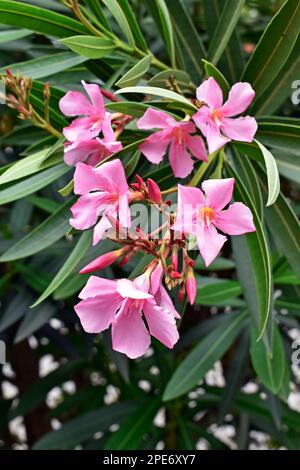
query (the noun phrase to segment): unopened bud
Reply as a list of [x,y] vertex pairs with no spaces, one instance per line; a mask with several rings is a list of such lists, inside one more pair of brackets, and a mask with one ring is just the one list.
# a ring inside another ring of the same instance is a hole
[[174,270],[177,271],[178,269],[178,248],[175,244],[172,249],[171,262],[172,265]]
[[197,291],[197,283],[194,274],[193,270],[192,268],[188,270],[188,272],[186,282],[186,290],[188,299],[191,305],[193,305],[196,297]]
[[159,187],[155,181],[150,178],[149,177],[147,181],[148,191],[148,196],[150,200],[157,204],[161,204],[163,202],[161,192]]
[[185,288],[184,284],[182,284],[178,292],[178,299],[180,303],[181,304],[182,304],[185,294]]
[[175,271],[173,271],[170,273],[170,277],[173,279],[179,279],[181,278],[181,274],[177,271],[173,270]]
[[80,274],[84,274],[103,269],[109,266],[117,260],[121,255],[125,253],[128,249],[127,247],[123,247],[123,248],[110,252],[100,256],[87,265],[79,271]]

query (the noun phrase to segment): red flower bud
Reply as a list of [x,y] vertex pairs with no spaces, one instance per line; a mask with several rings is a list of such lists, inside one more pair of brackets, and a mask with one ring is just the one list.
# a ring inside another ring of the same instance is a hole
[[128,247],[123,247],[123,248],[113,251],[112,251],[100,256],[87,265],[79,271],[80,274],[84,274],[102,269],[103,269],[109,266],[113,263],[123,254],[127,251],[128,251]]
[[160,189],[156,182],[150,178],[147,180],[148,190],[148,196],[150,200],[157,204],[161,204],[163,202]]
[[182,284],[178,292],[178,299],[180,303],[180,305],[183,301],[185,294],[185,288],[184,284]]
[[172,265],[174,270],[177,271],[178,271],[178,249],[176,245],[172,247],[171,263]]

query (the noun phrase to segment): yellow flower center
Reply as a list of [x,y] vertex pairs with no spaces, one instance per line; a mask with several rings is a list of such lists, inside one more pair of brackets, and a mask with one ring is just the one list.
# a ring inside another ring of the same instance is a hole
[[204,207],[200,209],[199,214],[199,220],[200,218],[201,222],[204,222],[207,227],[210,226],[211,222],[212,222],[215,216],[215,210],[209,207]]

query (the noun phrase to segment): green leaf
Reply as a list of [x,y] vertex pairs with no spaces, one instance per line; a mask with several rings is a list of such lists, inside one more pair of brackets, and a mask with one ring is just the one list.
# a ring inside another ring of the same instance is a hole
[[172,101],[182,103],[191,110],[196,111],[197,109],[188,99],[172,91],[161,88],[145,86],[137,86],[135,87],[127,87],[119,90],[115,92],[115,94],[136,93],[140,93],[148,95],[153,95],[162,97]]
[[214,65],[218,62],[222,55],[229,41],[239,19],[245,0],[226,0],[221,14],[218,22],[215,28],[215,32],[211,40],[209,45],[208,54],[210,60]]
[[230,87],[228,82],[222,73],[211,63],[203,59],[202,58],[202,62],[204,63],[206,73],[208,77],[213,77],[217,82],[221,88],[223,93],[223,97],[227,97]]
[[230,413],[231,409],[234,404],[234,400],[240,389],[241,384],[246,372],[249,358],[249,334],[246,329],[240,337],[239,343],[234,356],[229,366],[228,372],[226,376],[226,386],[222,395],[222,399],[220,402],[218,417],[218,423],[220,424],[228,413]]
[[161,404],[161,397],[151,398],[151,399],[141,405],[135,412],[131,414],[125,422],[121,425],[120,429],[111,436],[105,446],[105,450],[134,450],[138,449],[145,433],[147,433],[149,429],[153,424],[153,420]]
[[120,4],[117,0],[102,0],[105,5],[109,10],[115,19],[128,43],[131,47],[135,47],[135,42],[132,30],[127,17],[126,16]]
[[32,335],[36,331],[40,328],[55,314],[56,310],[56,306],[50,303],[45,303],[45,304],[34,309],[29,309],[21,323],[17,331],[14,341],[14,343],[18,343]]
[[152,55],[148,55],[142,59],[137,63],[119,80],[115,83],[115,85],[121,87],[132,86],[136,85],[139,81],[146,73],[149,69],[151,64]]
[[90,231],[84,231],[81,235],[77,243],[68,258],[53,279],[47,288],[34,304],[33,303],[32,308],[36,307],[42,302],[50,295],[59,287],[78,264],[86,252],[89,247],[91,243],[92,236]]
[[[59,72],[63,71],[80,64],[86,61],[87,59],[74,54],[74,53],[68,51],[66,52],[61,52],[54,54],[44,56],[23,62],[13,64],[9,65],[9,70],[15,74],[19,73],[26,76],[29,76],[33,79],[37,79],[45,77],[50,76]],[[4,74],[8,66],[0,68],[0,74]]]
[[163,36],[171,63],[172,67],[176,66],[175,52],[175,48],[172,23],[168,9],[164,0],[156,0],[158,10],[161,23],[162,30]]
[[1,316],[0,323],[0,332],[4,331],[16,322],[26,314],[32,301],[32,297],[30,293],[26,290],[23,287],[14,297],[8,305],[4,311]]
[[166,401],[176,398],[184,394],[197,385],[197,384],[211,368],[217,360],[219,360],[231,345],[240,332],[244,325],[247,318],[247,313],[243,312],[236,315],[228,314],[229,320],[226,326],[222,325],[216,328],[203,339],[187,356],[180,364],[168,383],[164,393],[163,400]]
[[176,69],[170,69],[160,72],[154,76],[148,81],[148,85],[156,87],[167,88],[169,87],[170,81],[169,83],[170,78],[177,81],[175,82],[180,86],[184,87],[191,84],[191,80],[189,74],[184,71]]
[[0,44],[21,39],[28,36],[32,34],[32,31],[31,31],[27,29],[19,29],[13,30],[15,29],[10,29],[8,30],[0,31]]
[[257,116],[271,114],[278,110],[285,100],[291,96],[292,87],[295,77],[300,77],[300,57],[299,53],[300,45],[300,35],[299,35],[293,49],[284,65],[281,69],[280,72],[272,82],[272,87],[267,88],[258,99],[255,100],[252,106],[252,113]]
[[42,150],[20,160],[10,166],[0,177],[0,185],[14,181],[38,172],[54,165],[62,161],[62,152],[56,153],[52,156],[49,157],[49,148],[47,148]]
[[[232,33],[229,41],[219,61],[219,67],[230,82],[235,83],[239,81],[244,67],[244,59],[241,47],[241,41],[238,34],[237,27]],[[212,40],[216,33],[216,25],[219,23],[221,15],[225,13],[226,2],[223,0],[202,0],[206,27],[206,31],[209,37],[208,44]]]
[[10,0],[0,0],[0,9],[1,23],[23,28],[26,24],[27,29],[51,36],[62,37],[66,37],[72,34],[87,34],[87,29],[81,23],[66,16],[46,9]]
[[25,179],[4,189],[0,191],[0,204],[5,204],[17,200],[35,192],[55,181],[60,177],[70,171],[70,167],[69,167],[63,163],[54,166],[43,171],[35,175]]
[[53,431],[48,433],[42,437],[33,446],[34,450],[53,449],[67,449],[74,448],[76,445],[86,441],[92,437],[96,432],[105,431],[113,424],[118,423],[137,409],[137,405],[136,402],[130,401],[124,401],[124,403],[101,407],[96,411],[92,411],[69,421],[63,425],[59,430]]
[[286,153],[286,154],[282,152],[274,154],[279,172],[281,175],[299,184],[300,184],[300,157],[295,157],[295,155],[290,155],[292,154]]
[[130,158],[130,160],[126,163],[124,167],[126,176],[128,179],[133,174],[139,162],[141,154],[139,150],[138,150],[134,152]]
[[204,305],[226,305],[230,299],[239,296],[242,292],[241,284],[237,281],[206,277],[200,276],[201,277],[196,276],[198,288],[197,295],[195,300],[195,304]]
[[262,144],[259,141],[255,140],[255,142],[259,147],[264,158],[267,173],[268,185],[268,197],[266,205],[267,206],[274,204],[279,194],[280,190],[280,184],[278,171],[275,159],[269,150]]
[[[265,210],[266,221],[269,229],[276,243],[276,244],[287,259],[290,265],[297,276],[300,277],[300,239],[299,235],[300,231],[300,224],[297,217],[286,198],[280,193],[275,204]],[[266,195],[266,182],[262,170],[257,169],[263,193]]]
[[299,34],[300,14],[300,4],[298,0],[289,0],[284,3],[282,7],[273,18],[264,32],[243,73],[242,80],[251,83],[256,93],[256,100],[268,87],[273,88],[273,80],[279,75],[289,56],[294,46]]
[[100,5],[100,1],[90,0],[85,0],[85,2],[88,6],[95,17],[100,23],[104,28],[105,31],[111,33],[111,28],[109,23],[103,11],[103,9]]
[[206,57],[206,52],[201,40],[201,38],[196,29],[190,16],[182,2],[179,0],[166,0],[166,3],[172,18],[173,27],[177,38],[178,45],[182,55],[183,61],[182,68],[189,73],[194,82],[198,84],[203,74],[203,71],[201,65],[201,59]]
[[264,118],[260,118],[258,122],[259,126],[256,136],[264,144],[277,149],[289,151],[293,152],[295,154],[300,155],[300,123],[299,119],[296,119],[291,122],[287,122],[281,117],[276,117],[270,118],[266,117]]
[[203,259],[199,256],[195,261],[195,265],[194,266],[195,270],[200,269],[198,270],[217,271],[226,270],[230,270],[235,268],[235,264],[233,260],[219,256],[208,266],[206,267]]
[[142,32],[140,28],[134,12],[128,0],[118,0],[118,2],[123,12],[126,17],[129,24],[136,43],[139,48],[147,52],[148,48],[146,41]]
[[243,236],[235,236],[231,238],[237,269],[238,276],[243,288],[246,301],[253,318],[254,322],[258,328],[260,337],[262,337],[266,327],[269,316],[271,304],[272,284],[272,271],[268,245],[266,239],[261,222],[251,198],[238,173],[227,163],[225,163],[226,172],[229,177],[235,178],[235,185],[234,194],[235,200],[244,202],[249,207],[252,212],[256,231]]
[[87,58],[92,59],[97,59],[107,57],[115,49],[116,45],[111,39],[105,39],[93,36],[86,36],[80,35],[66,38],[61,40],[62,43],[78,54]]
[[262,197],[261,190],[258,179],[252,164],[246,155],[242,155],[238,152],[234,148],[232,157],[234,164],[235,168],[247,190],[257,211],[260,220],[263,220],[263,201]]
[[70,207],[74,201],[75,198],[67,202],[43,222],[1,255],[0,262],[5,262],[25,258],[37,253],[49,247],[65,235],[69,231],[70,227],[69,221],[70,217]]
[[252,330],[251,337],[251,348],[250,348],[252,363],[260,381],[272,392],[276,394],[280,388],[282,383],[285,371],[285,367],[287,367],[282,340],[276,323],[273,327],[273,334],[272,349],[271,354],[267,351],[263,342],[261,341],[257,341],[257,331]]

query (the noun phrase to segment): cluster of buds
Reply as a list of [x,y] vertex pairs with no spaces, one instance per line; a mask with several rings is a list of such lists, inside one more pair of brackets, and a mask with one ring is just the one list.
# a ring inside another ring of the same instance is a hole
[[136,192],[141,193],[142,197],[148,201],[148,202],[153,203],[159,205],[163,204],[163,201],[161,191],[159,187],[155,181],[153,179],[149,178],[147,179],[147,183],[138,175],[136,175],[136,182],[131,184],[132,187]]
[[6,96],[0,96],[5,99],[9,107],[19,112],[18,117],[23,120],[30,120],[33,124],[46,130],[53,134],[55,136],[59,138],[60,134],[51,124],[49,118],[50,87],[48,83],[44,84],[43,94],[44,102],[44,116],[42,116],[35,110],[30,101],[30,94],[32,87],[32,81],[31,77],[26,77],[19,74],[14,75],[8,68],[6,74],[1,77],[2,80],[5,85],[10,91]]
[[29,77],[24,77],[19,74],[15,76],[13,74],[8,68],[5,75],[1,77],[2,80],[5,85],[11,92],[4,97],[9,107],[18,111],[20,119],[27,119],[32,120],[34,113],[33,107],[30,103],[30,92],[32,85],[32,79]]

